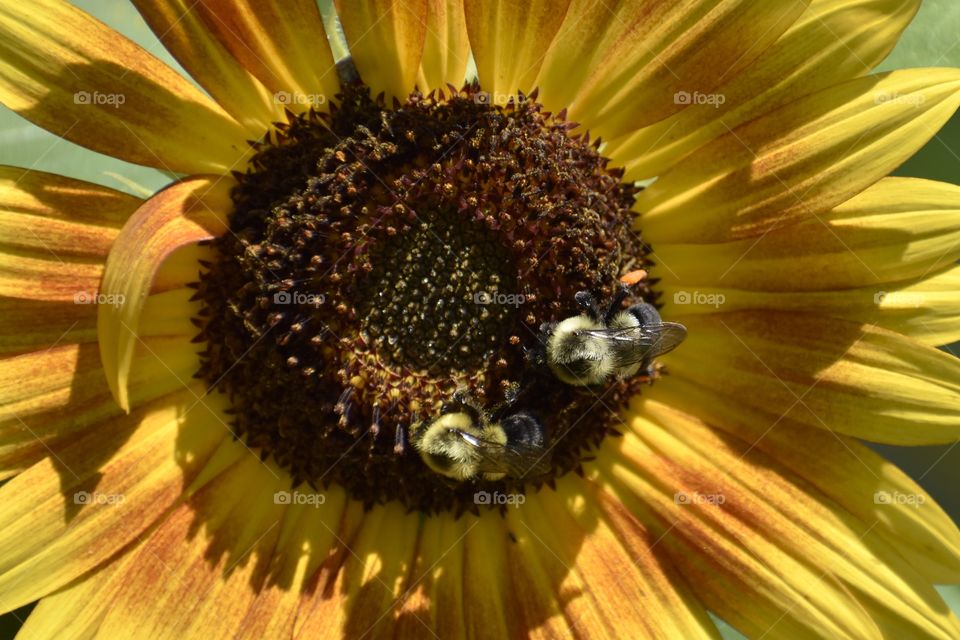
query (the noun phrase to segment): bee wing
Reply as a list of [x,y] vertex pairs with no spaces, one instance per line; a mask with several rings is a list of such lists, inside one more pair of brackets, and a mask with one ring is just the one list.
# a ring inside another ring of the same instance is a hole
[[509,443],[503,444],[492,442],[462,431],[457,431],[458,435],[478,453],[481,459],[478,468],[480,473],[502,473],[514,478],[534,478],[548,472],[551,468],[545,448],[518,443]]
[[685,339],[687,332],[685,325],[672,322],[659,323],[612,329],[584,330],[583,334],[609,342],[613,345],[614,358],[618,366],[628,366],[653,358],[671,351]]

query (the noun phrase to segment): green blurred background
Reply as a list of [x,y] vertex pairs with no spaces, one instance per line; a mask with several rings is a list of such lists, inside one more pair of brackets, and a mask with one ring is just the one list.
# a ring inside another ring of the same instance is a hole
[[[0,163],[57,173],[90,181],[143,196],[167,184],[171,178],[156,170],[133,165],[87,150],[39,129],[0,105]],[[890,57],[879,67],[880,71],[906,67],[947,66],[960,67],[960,2],[956,0],[926,0],[917,16]],[[879,450],[917,480],[956,520],[960,520],[960,489],[955,471],[960,465],[960,446],[901,448],[877,446]],[[956,115],[918,154],[897,170],[896,175],[928,178],[960,184],[960,115]],[[165,50],[130,4],[122,0],[71,0],[74,4],[121,32],[176,69],[183,70]],[[0,638],[12,638],[32,607],[25,607],[0,618]],[[940,590],[956,611],[960,611],[960,587],[945,587]],[[721,623],[725,637],[733,638],[741,636]],[[329,12],[329,0],[318,0],[325,15]],[[944,348],[958,356],[958,344]]]

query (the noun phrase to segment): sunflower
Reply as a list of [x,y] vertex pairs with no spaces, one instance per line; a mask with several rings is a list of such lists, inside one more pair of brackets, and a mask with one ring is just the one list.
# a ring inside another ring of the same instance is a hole
[[[174,181],[145,200],[94,184],[13,166],[0,169],[1,402],[0,597],[5,612],[39,600],[20,632],[23,637],[718,637],[717,617],[751,637],[960,637],[960,626],[932,585],[960,583],[960,531],[916,483],[860,441],[916,446],[960,439],[958,361],[934,347],[958,339],[958,186],[886,176],[935,134],[960,104],[960,70],[931,68],[871,74],[916,12],[920,0],[690,1],[677,2],[369,0],[336,4],[350,56],[336,62],[315,0],[132,0],[137,10],[197,85],[66,1],[0,2],[0,100],[33,123],[90,149],[170,173]],[[686,341],[634,375],[579,382],[552,372],[542,352],[564,318],[578,316],[587,291],[616,314],[628,303],[687,327]],[[443,415],[465,424],[436,454],[424,443]],[[515,473],[508,451],[536,473]]]

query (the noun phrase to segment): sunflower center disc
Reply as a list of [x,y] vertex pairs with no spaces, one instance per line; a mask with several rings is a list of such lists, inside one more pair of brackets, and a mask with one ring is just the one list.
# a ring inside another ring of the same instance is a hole
[[[522,408],[538,415],[547,430],[551,472],[526,483],[541,484],[578,468],[585,455],[620,423],[616,415],[639,382],[610,384],[606,389],[576,390],[534,370],[524,351],[536,345],[539,324],[578,313],[573,294],[583,289],[609,296],[621,270],[643,262],[643,244],[631,227],[635,187],[621,182],[622,170],[611,170],[587,135],[572,135],[562,114],[547,114],[532,97],[495,107],[474,84],[451,96],[414,94],[391,110],[359,84],[346,88],[329,114],[310,111],[275,127],[256,148],[256,155],[234,191],[230,231],[212,242],[215,256],[200,276],[202,366],[199,376],[230,397],[237,436],[290,471],[295,486],[305,481],[317,488],[334,483],[368,505],[395,499],[422,511],[477,509],[473,497],[478,488],[515,494],[526,484],[513,480],[456,483],[428,469],[407,439],[410,428],[440,415],[441,406],[460,388],[489,405],[502,401],[506,390],[518,382],[534,388],[523,394]],[[642,284],[637,295],[653,297]]]

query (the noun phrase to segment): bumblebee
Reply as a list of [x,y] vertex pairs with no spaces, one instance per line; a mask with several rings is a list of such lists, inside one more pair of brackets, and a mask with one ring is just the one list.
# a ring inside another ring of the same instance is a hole
[[541,326],[545,353],[543,358],[555,376],[564,383],[577,386],[600,385],[612,378],[629,378],[641,371],[649,372],[653,358],[668,352],[678,346],[686,336],[686,329],[682,324],[662,321],[655,307],[645,302],[636,303],[626,309],[620,308],[630,291],[623,285],[602,312],[593,295],[585,290],[575,294],[575,300],[585,313],[567,318],[558,323]]
[[478,480],[497,481],[507,476],[518,479],[534,478],[549,471],[548,451],[545,446],[545,429],[541,422],[530,413],[523,411],[514,412],[499,419],[493,419],[498,412],[485,412],[463,392],[458,390],[451,402],[444,405],[441,415],[430,422],[421,423],[410,438],[412,443],[426,465],[435,472],[457,481]]

